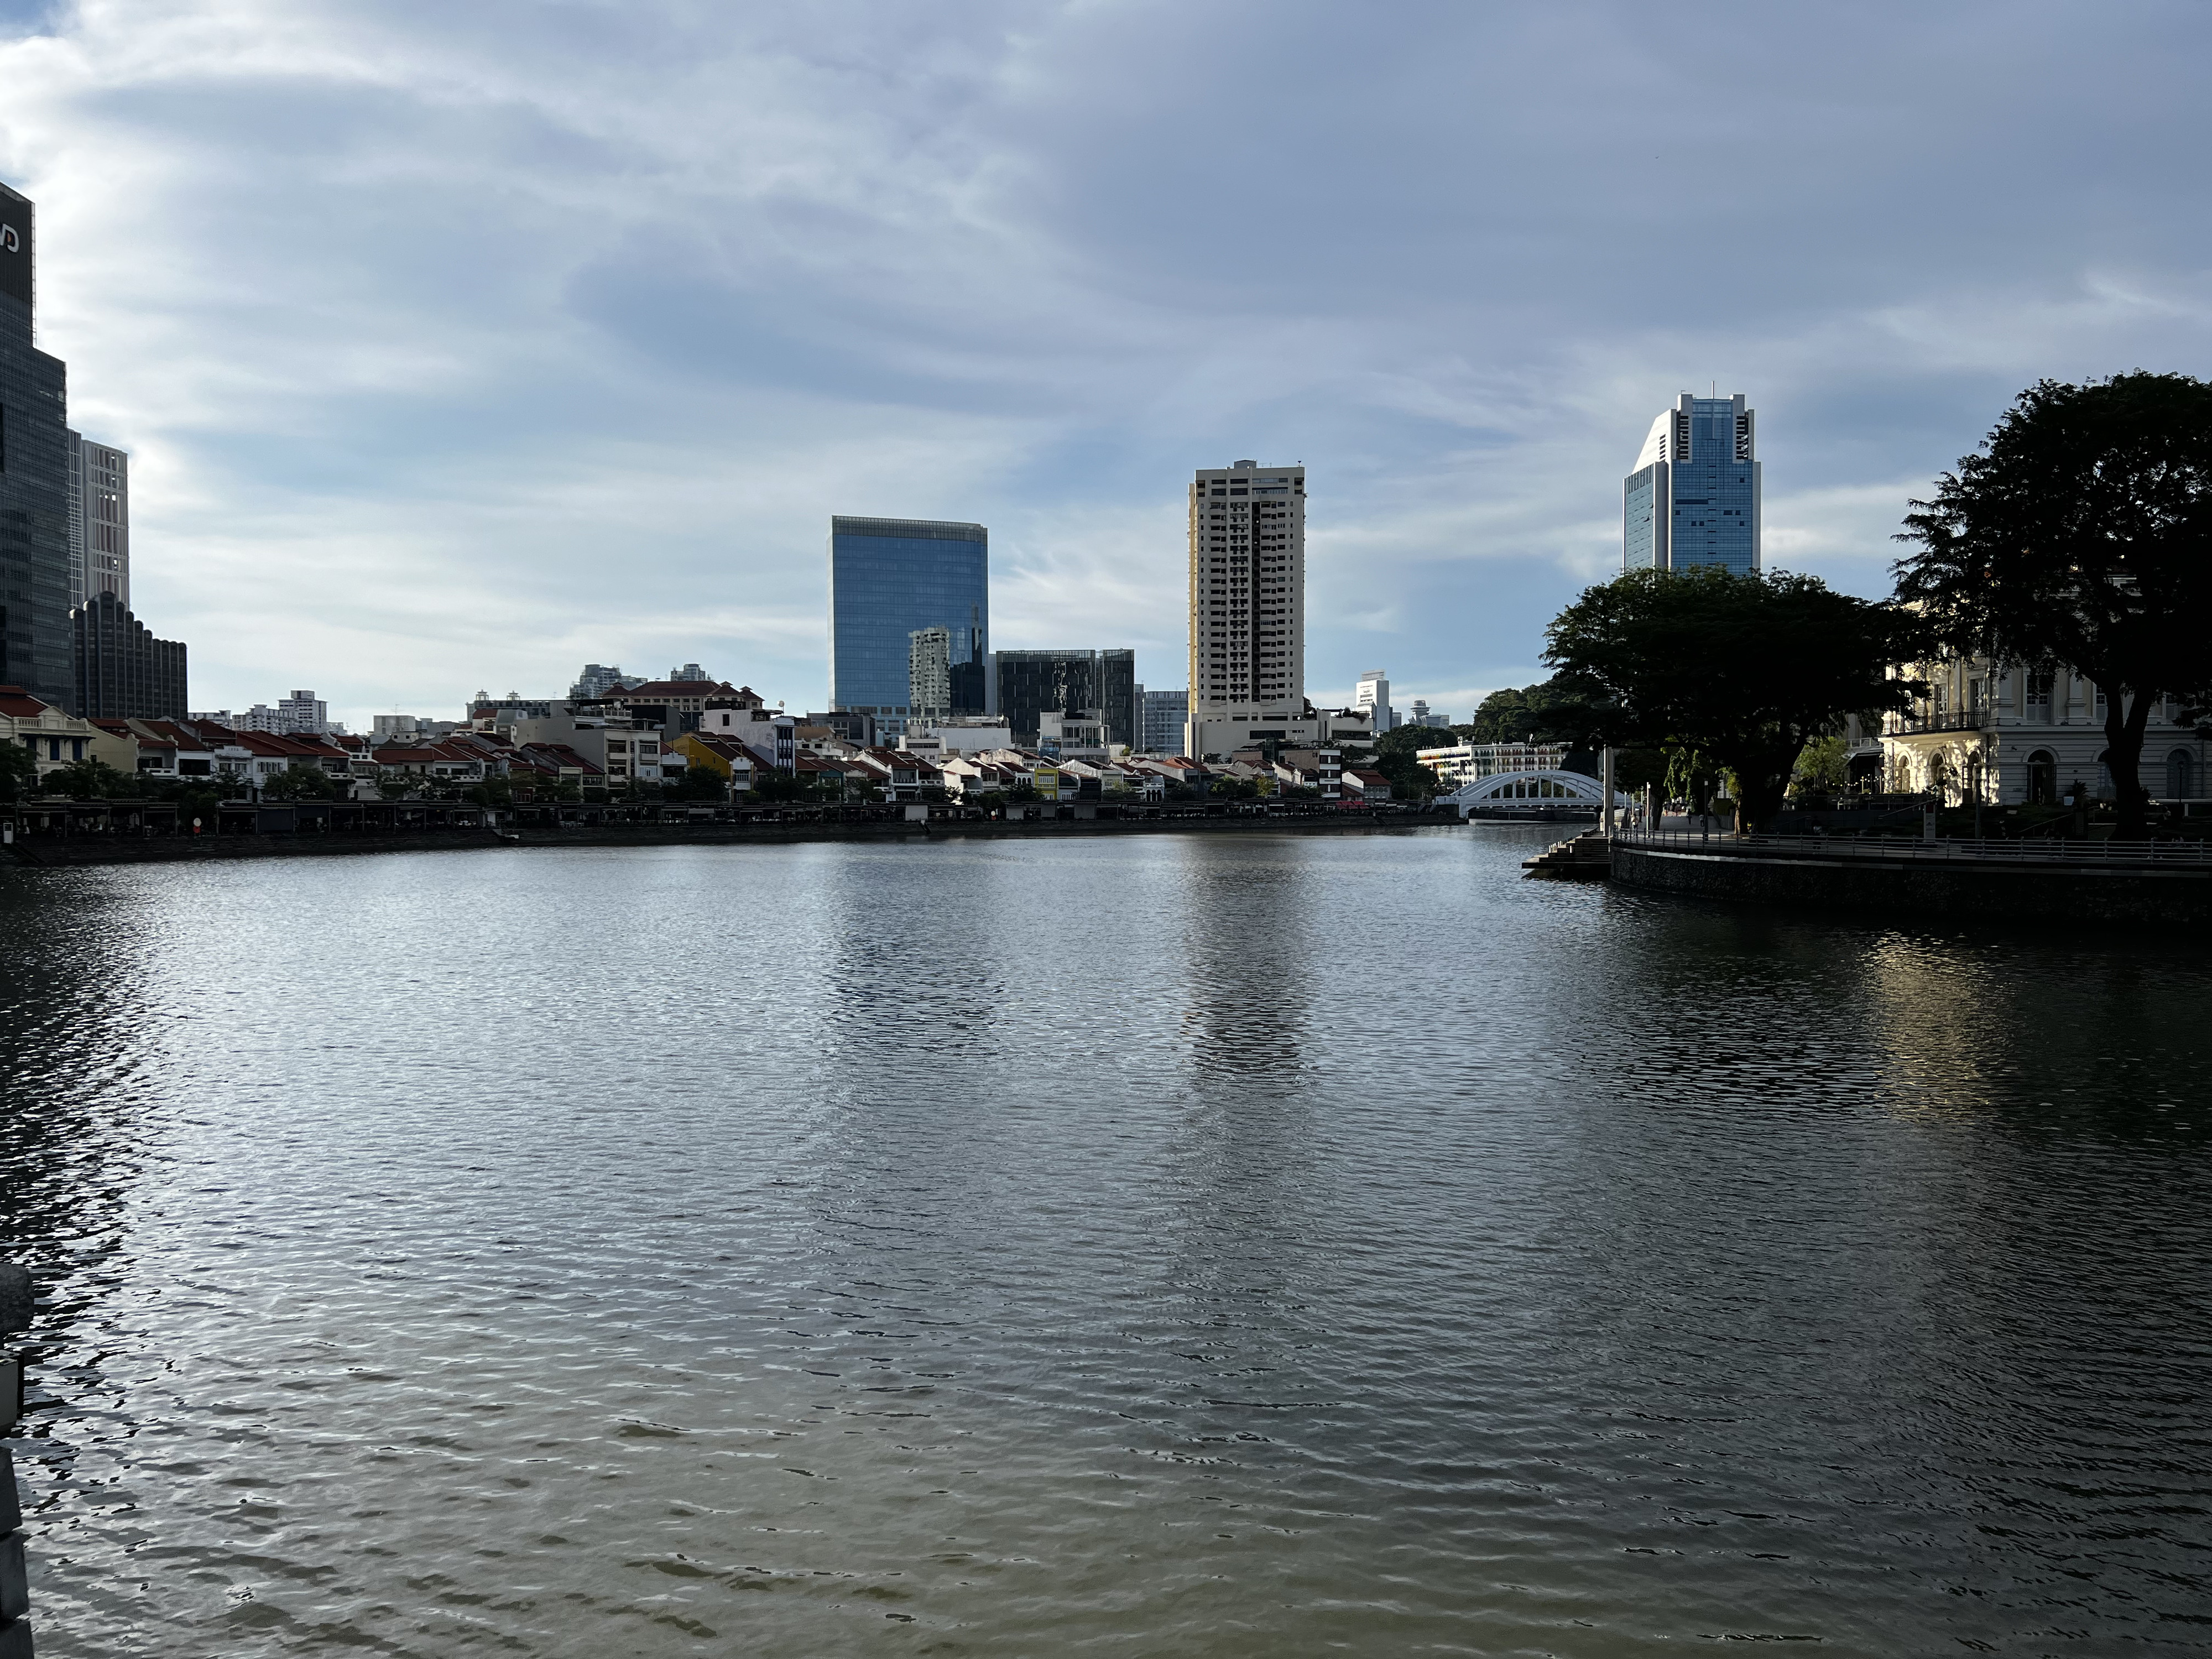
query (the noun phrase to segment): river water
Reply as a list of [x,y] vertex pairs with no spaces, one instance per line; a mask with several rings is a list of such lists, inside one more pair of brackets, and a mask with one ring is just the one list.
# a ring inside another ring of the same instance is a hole
[[441,854],[0,874],[0,1244],[54,1285],[19,1439],[41,1656],[186,1655],[1660,1655],[1738,1641],[1816,1644],[1832,1655],[2200,1653],[2212,1638],[2212,947],[2118,938],[1776,916],[1517,878],[1537,832],[1492,828],[1335,838],[1274,836]]

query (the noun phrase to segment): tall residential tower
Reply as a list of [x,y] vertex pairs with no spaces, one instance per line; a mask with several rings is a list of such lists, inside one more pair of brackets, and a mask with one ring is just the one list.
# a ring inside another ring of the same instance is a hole
[[1304,673],[1305,478],[1304,467],[1261,466],[1249,459],[1227,468],[1198,470],[1189,493],[1189,755],[1205,753],[1201,726],[1255,722],[1268,728],[1299,719],[1305,714]]
[[1741,574],[1760,570],[1760,466],[1755,453],[1754,418],[1742,394],[1702,398],[1683,392],[1675,405],[1656,418],[1624,489],[1624,571],[1648,568],[1671,570],[1710,564]]

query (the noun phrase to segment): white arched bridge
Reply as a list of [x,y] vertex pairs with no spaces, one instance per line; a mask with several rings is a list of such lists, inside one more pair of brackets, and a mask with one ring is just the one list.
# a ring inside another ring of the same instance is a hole
[[[1437,799],[1458,807],[1463,817],[1473,813],[1520,811],[1585,811],[1594,815],[1601,811],[1605,793],[1599,781],[1581,773],[1549,769],[1500,773],[1476,779]],[[1629,798],[1616,793],[1616,805],[1626,808]]]

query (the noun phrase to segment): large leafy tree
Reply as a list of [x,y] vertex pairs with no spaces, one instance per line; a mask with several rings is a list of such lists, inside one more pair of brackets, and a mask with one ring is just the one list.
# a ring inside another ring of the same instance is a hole
[[1470,729],[1471,741],[1484,744],[1519,743],[1530,740],[1578,745],[1584,740],[1586,722],[1583,716],[1590,690],[1571,675],[1560,675],[1524,688],[1506,688],[1489,694],[1478,708]]
[[1932,500],[1914,501],[1899,540],[1917,545],[1896,565],[1899,596],[1922,609],[1946,645],[2015,666],[2070,665],[2105,694],[2106,760],[2116,791],[2121,836],[2143,834],[2148,799],[2138,775],[2146,726],[2155,701],[2167,694],[2199,702],[2212,681],[2212,385],[2183,375],[2136,372],[2080,386],[2045,380],[2021,393],[1981,447],[1940,479]]
[[28,748],[16,743],[0,743],[0,800],[14,801],[33,793],[37,786],[36,758]]
[[136,774],[125,772],[93,756],[48,771],[40,781],[45,793],[79,800],[127,797],[141,793],[143,787]]
[[261,787],[264,797],[270,799],[312,800],[331,800],[345,799],[350,794],[350,784],[314,765],[295,761],[289,764],[285,771],[267,780]]
[[1762,826],[1779,810],[1800,752],[1808,740],[1840,728],[1847,714],[1906,707],[1913,683],[1889,678],[1890,665],[1915,653],[1917,624],[1901,609],[1832,592],[1816,578],[1782,572],[1741,575],[1705,566],[1678,573],[1640,570],[1588,591],[1555,619],[1547,634],[1547,663],[1574,675],[1588,693],[1579,716],[1595,739],[1619,745],[1697,751],[1706,769],[1735,775],[1738,831]]

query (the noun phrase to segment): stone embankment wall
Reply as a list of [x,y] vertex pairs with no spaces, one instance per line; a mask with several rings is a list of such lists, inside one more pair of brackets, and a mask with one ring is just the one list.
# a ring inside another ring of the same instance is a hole
[[2165,930],[2212,927],[2212,869],[2154,869],[2122,865],[1838,857],[1790,851],[1653,848],[1616,841],[1612,850],[1612,879],[1626,885],[1717,899],[1790,907],[1828,908],[1882,914],[1897,919],[1972,918],[2120,925]]

